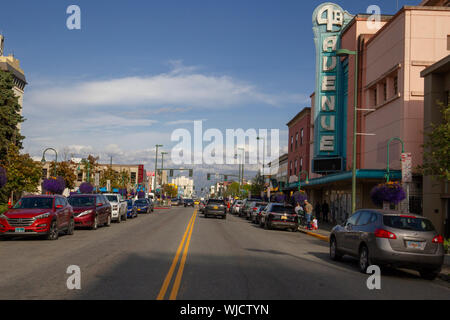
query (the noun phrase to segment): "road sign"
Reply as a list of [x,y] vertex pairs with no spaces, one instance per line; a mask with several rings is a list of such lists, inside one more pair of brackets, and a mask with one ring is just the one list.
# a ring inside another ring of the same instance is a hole
[[411,183],[412,181],[412,157],[411,153],[403,153],[401,154],[402,172],[402,182],[405,183]]

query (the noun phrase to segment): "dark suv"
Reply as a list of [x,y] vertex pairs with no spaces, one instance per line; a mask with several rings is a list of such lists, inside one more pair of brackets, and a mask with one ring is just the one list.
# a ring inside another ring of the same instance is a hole
[[72,195],[67,199],[73,208],[75,219],[75,227],[87,227],[93,230],[97,229],[99,225],[110,226],[111,222],[111,205],[104,195],[86,194],[81,194],[77,195]]
[[224,200],[214,199],[209,199],[205,206],[204,210],[203,211],[205,218],[208,218],[210,216],[215,216],[215,217],[219,216],[223,218],[224,219],[226,219],[226,213],[227,207]]
[[48,240],[54,240],[58,239],[60,232],[62,231],[71,236],[74,232],[74,218],[73,209],[65,197],[57,195],[46,195],[44,196],[27,196],[20,199],[15,206],[0,216],[0,235],[4,236],[43,236]]

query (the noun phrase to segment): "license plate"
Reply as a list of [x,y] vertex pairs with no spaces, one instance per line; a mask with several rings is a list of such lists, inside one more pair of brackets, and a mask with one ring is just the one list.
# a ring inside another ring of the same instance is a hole
[[25,233],[25,228],[15,228],[15,233]]
[[407,248],[412,249],[417,249],[424,250],[425,248],[426,243],[424,242],[412,241],[408,241],[406,242]]
[[219,209],[218,206],[214,206],[213,209],[215,210]]
[[283,220],[287,220],[287,216],[282,216],[281,219]]

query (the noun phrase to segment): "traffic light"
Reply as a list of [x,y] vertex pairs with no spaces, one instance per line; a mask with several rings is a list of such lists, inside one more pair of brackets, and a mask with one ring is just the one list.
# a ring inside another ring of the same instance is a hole
[[207,175],[207,180],[210,181],[211,179],[211,175],[209,172]]
[[225,174],[224,179],[225,182],[228,181],[228,176],[226,175]]
[[170,177],[173,177],[174,173],[174,170],[170,170]]
[[191,168],[189,171],[189,177],[193,177],[193,171]]

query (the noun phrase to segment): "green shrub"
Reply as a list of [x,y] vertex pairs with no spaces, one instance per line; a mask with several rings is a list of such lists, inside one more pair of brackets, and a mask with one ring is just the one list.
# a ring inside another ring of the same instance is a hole
[[8,209],[8,205],[6,204],[0,204],[0,214],[1,214],[7,211]]
[[445,241],[444,239],[444,249],[445,253],[449,253],[450,247],[450,239],[446,239]]

